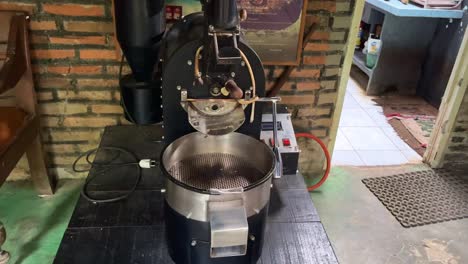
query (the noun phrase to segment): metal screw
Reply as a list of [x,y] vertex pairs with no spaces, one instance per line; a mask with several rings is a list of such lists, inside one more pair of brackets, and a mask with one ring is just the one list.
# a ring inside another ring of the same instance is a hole
[[166,193],[166,189],[161,189],[161,193]]
[[177,90],[181,91],[179,90],[181,90],[181,86],[179,86],[181,85],[177,86]]
[[241,67],[242,65],[244,67],[246,64],[243,60],[241,63]]
[[235,72],[231,72],[231,77],[235,78],[234,77],[236,76],[236,73]]
[[193,240],[191,243],[192,248],[193,247],[197,245],[197,241]]
[[254,235],[250,235],[249,238],[251,241],[255,241],[255,239],[256,239]]
[[188,59],[187,64],[191,66],[193,63],[190,59],[189,61]]

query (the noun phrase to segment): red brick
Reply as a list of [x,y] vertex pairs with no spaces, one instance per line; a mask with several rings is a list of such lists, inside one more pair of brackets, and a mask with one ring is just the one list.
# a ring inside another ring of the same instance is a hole
[[119,80],[117,79],[78,79],[77,82],[77,86],[78,88],[91,87],[115,87],[119,85]]
[[36,81],[36,85],[40,88],[50,88],[63,89],[67,89],[71,88],[71,80],[67,78],[43,78],[40,75]]
[[36,93],[39,100],[40,101],[47,101],[52,100],[54,99],[53,94],[52,92],[38,92]]
[[88,75],[101,74],[103,66],[49,66],[46,68],[46,72],[50,73],[67,75],[68,74],[77,74]]
[[47,116],[48,117],[42,116],[41,117],[41,126],[44,127],[59,127],[63,124],[61,124],[61,120],[57,117],[53,117]]
[[80,50],[80,57],[81,59],[90,60],[116,60],[117,58],[116,52],[113,50],[92,49],[87,50],[83,49],[84,50]]
[[311,37],[311,40],[328,40],[330,36],[330,33],[328,32],[321,31],[317,31],[313,33]]
[[319,105],[330,104],[334,104],[336,102],[337,98],[337,93],[323,93],[319,95],[318,104]]
[[324,128],[312,128],[310,131],[310,133],[316,136],[322,139],[322,140],[323,141],[328,141],[327,139],[323,139],[321,138],[323,138],[327,137],[328,133],[327,134],[328,129]]
[[80,21],[65,21],[64,24],[64,28],[66,31],[79,32],[83,32],[104,33],[113,33],[114,31],[114,27],[113,23],[107,22],[102,22]]
[[[295,86],[295,82],[291,81],[289,81],[285,83],[284,84],[281,89],[284,90],[293,90],[293,89]],[[275,82],[267,82],[266,86],[266,88],[267,86],[269,91],[275,84]]]
[[[315,13],[314,15],[310,15],[306,16],[306,27],[304,28],[309,29],[313,23],[317,24],[321,27],[328,27],[330,18],[329,17],[328,15],[324,14]],[[307,30],[305,31],[308,32]]]
[[291,95],[293,96],[286,95],[288,96],[282,95],[284,96],[281,96],[283,105],[284,104],[295,104],[299,105],[310,104],[310,105],[314,103],[315,99],[315,96],[313,95]]
[[336,2],[332,1],[309,1],[308,8],[308,10],[317,11],[321,11],[321,10],[325,11],[334,12],[336,11]]
[[112,93],[109,91],[81,91],[77,92],[67,91],[57,91],[57,97],[60,99],[82,100],[112,100]]
[[297,68],[292,72],[291,77],[312,78],[319,78],[320,76],[320,70],[318,69],[297,69]]
[[[114,75],[118,75],[120,70],[120,66],[106,66],[106,70],[107,74]],[[127,74],[131,73],[131,71],[130,67],[126,66],[124,66],[122,70],[122,74]]]
[[93,105],[91,109],[92,109],[92,112],[99,114],[121,114],[123,111],[122,107],[119,105]]
[[321,86],[319,82],[301,82],[297,83],[297,91],[312,91],[317,90],[321,88]]
[[65,100],[64,102],[52,103],[43,103],[39,105],[39,108],[41,113],[47,115],[65,115],[82,114],[87,112],[87,105],[83,104],[75,103],[67,103]]
[[77,36],[67,36],[63,37],[49,37],[50,43],[54,44],[75,45],[105,45],[106,43],[106,38],[103,36],[83,36],[85,37]]
[[32,58],[35,59],[60,59],[73,58],[75,55],[75,50],[60,50],[48,49],[46,50],[32,50]]
[[304,62],[304,64],[311,65],[321,65],[325,64],[326,60],[326,56],[304,56],[303,60]]
[[311,108],[307,108],[299,109],[298,113],[298,117],[303,117],[301,118],[308,117],[321,116],[328,115],[326,116],[330,115],[332,110],[331,107],[324,107],[322,108],[315,107]]
[[49,130],[45,132],[47,133],[42,133],[43,137],[43,140],[49,142],[58,142],[81,141],[94,141],[92,142],[98,141],[101,137],[101,131],[97,130],[91,131],[51,131]]
[[317,119],[312,119],[312,127],[331,127],[332,122],[331,118],[321,118]]
[[47,13],[56,15],[71,16],[104,16],[105,13],[103,5],[91,5],[69,4],[43,4],[43,10]]
[[30,38],[31,43],[36,44],[44,44],[49,43],[49,40],[47,36],[41,35],[31,35]]
[[30,24],[30,29],[33,30],[55,30],[57,29],[55,21],[31,21]]
[[330,49],[330,45],[327,43],[308,43],[305,48],[306,51],[329,51]]
[[113,118],[109,117],[66,117],[63,124],[66,126],[71,127],[103,127],[111,125],[116,125],[117,121]]
[[6,3],[2,2],[1,4],[0,2],[0,11],[21,11],[30,14],[34,13],[36,6],[35,4],[21,3]]

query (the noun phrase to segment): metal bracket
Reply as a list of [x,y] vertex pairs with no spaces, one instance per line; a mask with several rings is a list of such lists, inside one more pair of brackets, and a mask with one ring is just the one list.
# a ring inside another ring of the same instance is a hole
[[234,49],[238,51],[239,55],[240,56],[235,57],[229,56],[231,57],[224,57],[220,56],[219,46],[218,41],[218,33],[214,32],[212,35],[214,43],[215,53],[217,63],[221,64],[222,65],[231,65],[241,61],[242,59],[240,55],[240,51],[238,47],[237,38],[236,34],[235,33],[229,34],[226,35],[232,37]]

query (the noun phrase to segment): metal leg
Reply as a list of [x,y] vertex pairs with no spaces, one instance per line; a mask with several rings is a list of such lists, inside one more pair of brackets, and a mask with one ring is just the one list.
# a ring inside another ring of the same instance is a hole
[[10,258],[10,256],[8,252],[1,249],[1,247],[4,243],[6,239],[6,232],[2,222],[0,222],[0,264],[7,264]]

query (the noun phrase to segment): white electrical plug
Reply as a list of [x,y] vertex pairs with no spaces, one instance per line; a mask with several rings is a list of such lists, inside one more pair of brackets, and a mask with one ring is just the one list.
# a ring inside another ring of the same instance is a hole
[[144,160],[140,160],[139,165],[141,168],[145,169],[149,169],[157,166],[155,165],[157,164],[155,160],[149,159],[142,159]]

